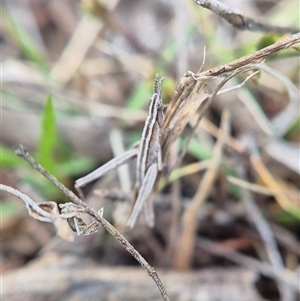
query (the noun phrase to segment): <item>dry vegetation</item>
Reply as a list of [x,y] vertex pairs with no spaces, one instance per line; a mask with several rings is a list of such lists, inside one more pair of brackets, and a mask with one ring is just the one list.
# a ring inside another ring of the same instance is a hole
[[[45,224],[30,218],[23,204],[10,194],[19,196],[14,189],[1,194],[1,267],[4,300],[168,300],[164,286],[171,300],[248,300],[299,301],[300,254],[299,167],[300,120],[299,113],[300,26],[298,1],[223,1],[228,7],[216,5],[215,1],[135,1],[7,0],[3,2],[1,41],[2,55],[1,140],[1,184],[15,188],[39,203],[39,207],[26,198],[31,217],[54,224]],[[167,110],[160,140],[164,169],[157,175],[153,197],[155,224],[153,230],[147,227],[142,213],[133,229],[126,226],[132,206],[136,164],[134,160],[84,187],[84,200],[79,199],[64,187],[65,197],[31,167],[13,154],[20,144],[25,145],[34,158],[69,189],[73,189],[76,180],[128,150],[140,139],[156,72],[165,77],[161,94]],[[87,230],[87,221],[81,218],[84,212],[91,218],[93,235],[76,237],[71,230]],[[145,272],[138,267],[135,257],[158,284],[162,297]],[[60,205],[72,201],[77,205]],[[105,229],[115,237],[108,236]]]

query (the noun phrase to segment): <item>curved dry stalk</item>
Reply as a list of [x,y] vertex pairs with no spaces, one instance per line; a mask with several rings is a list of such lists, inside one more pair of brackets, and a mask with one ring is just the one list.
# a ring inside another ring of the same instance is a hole
[[[198,80],[202,80],[209,79],[222,76],[227,73],[235,70],[238,68],[245,66],[249,64],[260,60],[269,55],[284,49],[290,48],[292,46],[300,42],[300,33],[298,32],[269,46],[268,46],[257,51],[228,63],[221,65],[203,72],[199,71],[195,76]],[[182,82],[188,80],[183,76]]]
[[63,239],[70,241],[74,241],[74,235],[69,226],[66,220],[60,216],[58,207],[56,203],[51,201],[41,202],[37,203],[30,198],[30,197],[23,193],[11,187],[6,185],[0,184],[0,190],[5,191],[17,197],[23,201],[26,205],[26,209],[27,209],[30,216],[35,219],[44,222],[53,223],[57,231],[57,235]]
[[290,128],[298,118],[299,104],[300,106],[298,89],[296,87],[288,77],[274,69],[270,67],[263,64],[250,64],[247,66],[253,66],[253,68],[261,70],[265,72],[279,81],[283,85],[284,85],[288,94],[290,102],[285,108],[270,121],[268,119],[268,124],[274,136],[283,136]]
[[26,208],[29,209],[29,208],[33,211],[34,211],[40,216],[40,220],[44,222],[47,222],[52,223],[54,219],[54,217],[51,213],[47,212],[41,208],[40,207],[37,203],[33,201],[30,197],[23,193],[18,190],[6,185],[0,184],[0,190],[5,191],[17,197],[23,201],[26,205]]
[[[61,183],[52,175],[47,172],[44,168],[31,157],[24,146],[20,145],[16,152],[18,156],[26,160],[29,164],[63,192],[63,194],[69,198],[72,203],[68,203],[73,205],[68,212],[68,215],[65,216],[66,218],[75,217],[83,213],[87,213],[106,229],[110,234],[114,236],[133,257],[139,262],[142,267],[146,269],[149,276],[153,279],[159,290],[163,298],[163,300],[168,301],[170,300],[162,282],[161,281],[154,268],[149,265],[148,263],[130,243],[126,239],[118,230],[99,214],[79,198],[71,191],[68,189]],[[71,204],[74,203],[75,205]]]

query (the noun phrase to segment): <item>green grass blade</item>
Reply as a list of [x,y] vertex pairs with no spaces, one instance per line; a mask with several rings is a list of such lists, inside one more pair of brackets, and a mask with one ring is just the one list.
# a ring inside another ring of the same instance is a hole
[[53,172],[56,163],[54,157],[54,152],[56,144],[57,138],[57,130],[52,98],[53,97],[49,94],[46,98],[45,106],[44,107],[42,119],[41,132],[39,140],[38,152],[37,156],[39,161],[49,172]]

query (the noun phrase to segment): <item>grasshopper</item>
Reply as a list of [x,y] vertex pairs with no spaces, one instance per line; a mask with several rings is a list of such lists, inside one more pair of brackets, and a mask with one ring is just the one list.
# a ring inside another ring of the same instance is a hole
[[131,214],[127,223],[128,226],[133,227],[139,214],[144,206],[145,215],[148,226],[153,227],[154,225],[154,221],[153,206],[151,202],[151,194],[157,177],[158,171],[162,171],[162,163],[160,139],[162,134],[161,129],[164,122],[164,106],[162,102],[161,90],[163,79],[156,74],[153,90],[153,94],[149,103],[149,110],[147,119],[146,119],[141,138],[138,148],[134,148],[111,160],[102,166],[86,176],[77,180],[75,183],[75,187],[82,197],[82,193],[80,188],[93,181],[110,171],[129,161],[135,157],[137,157],[136,169],[136,180],[134,198],[135,203]]

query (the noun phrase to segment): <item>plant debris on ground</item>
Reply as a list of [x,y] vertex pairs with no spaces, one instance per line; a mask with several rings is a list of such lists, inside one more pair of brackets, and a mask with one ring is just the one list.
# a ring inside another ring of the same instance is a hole
[[[299,198],[300,150],[299,96],[300,44],[299,4],[296,0],[271,2],[267,1],[151,1],[85,1],[8,0],[3,3],[1,40],[2,54],[0,181],[1,185],[1,275],[3,282],[3,298],[9,300],[166,300],[248,300],[299,301],[300,253],[300,209]],[[145,175],[146,182],[135,184],[139,144],[152,148],[151,174]],[[58,189],[31,166],[14,154],[19,145],[24,145],[28,151],[61,185]],[[84,183],[79,200],[73,194],[75,182],[108,163],[109,172]],[[148,115],[155,116],[151,103],[159,93],[163,104],[159,104],[159,112],[164,114],[163,125],[154,122]],[[136,199],[146,201],[140,207],[133,229],[126,225]],[[161,91],[153,90],[153,82],[156,74],[164,78]],[[151,143],[141,143],[143,127],[146,135],[152,128]],[[116,169],[110,168],[124,163],[113,158],[125,158],[126,163]],[[136,258],[147,271],[140,271]],[[157,283],[161,295],[147,274]],[[148,228],[149,214],[154,225]],[[138,193],[146,193],[148,197],[142,198]],[[65,196],[60,192],[67,186]],[[83,237],[75,234],[92,234]]]

